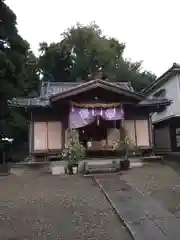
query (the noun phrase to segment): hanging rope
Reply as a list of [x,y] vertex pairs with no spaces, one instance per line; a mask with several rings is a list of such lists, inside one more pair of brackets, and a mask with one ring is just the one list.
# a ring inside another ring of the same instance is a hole
[[121,105],[120,103],[80,103],[72,102],[72,106],[86,108],[108,108],[117,107]]

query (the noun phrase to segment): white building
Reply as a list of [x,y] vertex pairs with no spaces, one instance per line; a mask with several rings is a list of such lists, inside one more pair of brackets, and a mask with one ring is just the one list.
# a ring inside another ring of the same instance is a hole
[[158,112],[152,115],[152,120],[154,128],[154,139],[155,151],[163,153],[172,151],[173,152],[180,152],[180,66],[175,62],[171,68],[170,68],[162,75],[150,85],[145,89],[144,88],[143,93],[150,97],[154,97],[167,98],[173,101],[172,102],[171,105],[165,107]]

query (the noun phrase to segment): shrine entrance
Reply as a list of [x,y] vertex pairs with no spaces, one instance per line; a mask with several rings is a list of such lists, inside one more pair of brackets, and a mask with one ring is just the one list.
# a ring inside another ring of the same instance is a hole
[[103,121],[102,118],[98,123],[95,120],[93,123],[78,129],[79,131],[79,139],[81,143],[82,141],[85,146],[86,146],[88,142],[93,141],[102,141],[103,139],[107,139],[107,126],[104,119]]
[[86,149],[86,155],[88,156],[97,157],[114,156],[117,154],[116,147],[117,142],[120,140],[120,131],[121,121],[107,121],[101,118],[100,118],[98,119],[97,119],[92,123],[83,127],[78,129],[79,137],[79,141],[83,144]]
[[117,103],[113,105],[112,103],[108,104],[96,103],[96,105],[92,104],[90,105],[86,105],[82,104],[82,107],[78,105],[78,106],[73,105],[70,111],[69,120],[70,128],[75,129],[78,133],[79,137],[79,141],[83,144],[86,149],[86,155],[97,156],[113,155],[117,152],[116,150],[120,140],[120,128],[122,120],[124,117],[124,113],[123,109],[121,105]]

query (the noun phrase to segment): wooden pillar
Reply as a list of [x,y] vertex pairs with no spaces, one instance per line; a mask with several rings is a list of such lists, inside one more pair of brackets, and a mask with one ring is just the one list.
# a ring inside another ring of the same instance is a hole
[[149,141],[150,147],[154,148],[153,147],[153,129],[151,116],[149,116],[148,121],[148,127],[149,137]]
[[119,120],[121,121],[120,130],[120,141],[124,141],[125,139],[126,134],[126,130],[125,130],[123,122],[125,120]]
[[32,110],[30,113],[29,129],[28,133],[29,135],[28,140],[29,138],[29,157],[31,160],[33,156],[34,142],[34,122],[33,124]]
[[137,148],[137,133],[136,124],[136,120],[134,120],[134,124],[135,138],[135,145]]

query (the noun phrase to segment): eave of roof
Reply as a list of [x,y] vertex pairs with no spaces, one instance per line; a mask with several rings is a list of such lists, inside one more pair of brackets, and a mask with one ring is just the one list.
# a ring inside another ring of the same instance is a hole
[[158,98],[154,98],[150,99],[146,98],[146,99],[137,104],[137,106],[146,107],[150,106],[153,107],[157,106],[160,107],[164,107],[169,105],[173,102],[172,101],[166,98],[161,98],[162,97]]
[[22,107],[24,108],[29,107],[27,108],[31,107],[33,108],[34,107],[49,107],[50,105],[49,99],[43,99],[39,98],[35,97],[37,98],[13,98],[12,100],[8,100],[8,106],[13,107]]
[[[8,100],[8,105],[11,107],[22,107],[26,108],[43,107],[51,107],[50,97],[63,94],[64,93],[68,92],[72,89],[76,89],[80,86],[89,85],[89,82],[46,82],[42,85],[41,89],[41,93],[39,97],[29,98],[30,97],[24,98],[14,98],[10,100]],[[133,92],[134,94],[134,90],[129,82],[113,82],[112,86],[120,89],[126,90],[129,92]],[[108,82],[106,81],[101,81],[101,80],[98,82]],[[112,84],[108,83],[108,86]]]
[[50,96],[50,101],[53,102],[57,101],[57,100],[66,98],[92,89],[99,87],[103,88],[107,90],[110,90],[114,92],[120,93],[124,93],[129,96],[133,97],[139,101],[144,99],[145,98],[144,95],[137,93],[134,92],[130,90],[122,88],[119,86],[107,81],[99,80],[101,79],[97,79],[79,85],[65,91],[61,93],[59,93],[51,97]]
[[[51,107],[51,104],[49,100],[42,99],[38,98],[34,98],[30,99],[13,99],[10,101],[8,101],[8,105],[11,107],[15,107],[30,108],[38,108],[38,107],[42,108]],[[154,107],[158,105],[158,106],[162,107],[170,105],[172,102],[171,100],[165,99],[145,99],[141,101],[135,106],[140,107]]]
[[170,68],[158,78],[154,81],[146,88],[141,91],[141,93],[146,94],[150,93],[159,86],[165,82],[168,81],[171,76],[179,72],[180,72],[180,65],[176,64],[178,63],[173,63],[172,67]]
[[13,99],[9,101],[8,102],[9,106],[16,107],[32,108],[37,107],[51,107],[51,100],[53,103],[53,99],[55,101],[59,99],[63,99],[65,98],[87,90],[93,89],[97,87],[101,87],[108,90],[115,92],[119,94],[123,94],[121,93],[127,94],[127,96],[133,97],[138,100],[138,102],[136,106],[141,107],[149,107],[162,106],[166,106],[171,104],[171,100],[164,98],[153,98],[149,99],[147,98],[143,95],[127,89],[125,89],[112,83],[106,81],[100,80],[92,80],[94,81],[87,82],[76,86],[72,88],[68,89],[49,98],[36,97],[36,98]]

